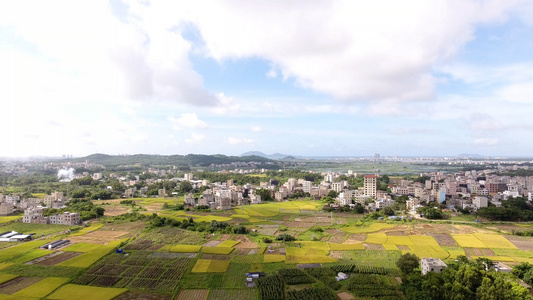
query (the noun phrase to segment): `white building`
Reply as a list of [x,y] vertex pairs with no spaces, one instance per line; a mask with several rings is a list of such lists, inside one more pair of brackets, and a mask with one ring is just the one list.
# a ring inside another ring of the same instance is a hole
[[422,258],[421,261],[421,272],[423,276],[429,272],[433,272],[440,273],[443,269],[447,268],[447,265],[441,260],[437,258]]

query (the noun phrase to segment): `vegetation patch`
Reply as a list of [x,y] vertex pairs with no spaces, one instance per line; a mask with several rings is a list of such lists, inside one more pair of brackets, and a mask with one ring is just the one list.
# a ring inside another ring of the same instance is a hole
[[194,253],[196,253],[200,251],[202,247],[198,245],[174,245],[176,246],[172,246],[169,250],[171,252]]
[[299,256],[287,255],[286,258],[285,262],[289,264],[298,264],[319,263],[332,263],[337,262],[337,259],[331,257],[323,256],[309,256],[311,255],[303,256]]
[[209,254],[229,254],[235,249],[231,247],[220,247],[216,246],[218,247],[203,247],[202,249],[202,253]]
[[384,233],[377,233],[373,234],[368,234],[365,243],[376,244],[383,244],[387,242],[388,236]]
[[332,251],[338,251],[357,250],[364,250],[364,246],[362,243],[356,244],[345,244],[329,243],[329,246]]
[[240,241],[239,241],[228,240],[224,241],[218,245],[216,246],[219,247],[233,247],[240,243]]
[[475,248],[487,248],[487,245],[485,244],[474,235],[472,234],[456,234],[452,236],[457,243],[462,247]]
[[5,282],[9,281],[15,278],[19,277],[19,275],[9,274],[0,274],[0,284],[4,283]]
[[48,297],[48,299],[67,300],[72,299],[74,294],[76,299],[81,300],[91,300],[95,299],[104,300],[110,300],[127,291],[127,289],[119,288],[107,288],[87,286],[71,284],[67,284],[58,290]]
[[340,229],[348,233],[354,233],[352,234],[362,233],[366,233],[377,232],[381,230],[395,227],[396,226],[392,224],[380,223],[373,223],[368,226],[364,226],[364,225],[357,226],[341,227]]
[[76,236],[83,235],[87,233],[91,232],[100,228],[104,225],[100,223],[93,223],[88,227],[86,227],[70,235],[72,236]]
[[264,255],[263,258],[263,262],[266,263],[280,262],[285,261],[286,257],[287,256],[283,255],[272,254],[270,255]]
[[298,300],[302,299],[311,300],[335,300],[339,299],[328,289],[326,288],[308,288],[301,290],[292,290],[288,291],[287,296],[287,300]]
[[218,273],[222,272],[226,272],[230,264],[230,262],[228,261],[214,260],[198,259],[198,260],[193,268],[191,272],[196,273],[218,272]]
[[21,298],[27,297],[28,298],[43,298],[68,281],[69,281],[69,278],[64,278],[50,277],[42,280],[32,285],[13,294],[14,297]]
[[492,234],[487,234],[477,233],[473,235],[480,240],[482,242],[489,248],[502,249],[510,249],[514,250],[519,249],[508,240],[504,237],[500,235]]

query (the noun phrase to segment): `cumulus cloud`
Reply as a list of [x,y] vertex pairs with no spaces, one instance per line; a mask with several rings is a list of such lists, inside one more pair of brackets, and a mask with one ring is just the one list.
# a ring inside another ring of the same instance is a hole
[[[509,3],[498,1],[448,1],[442,0],[428,2],[422,1],[374,1],[365,3],[350,1],[271,1],[267,2],[217,1],[201,1],[189,6],[191,19],[200,31],[208,54],[219,61],[247,57],[261,57],[270,61],[284,77],[294,78],[300,86],[332,95],[338,99],[355,100],[375,100],[392,99],[396,101],[432,99],[435,82],[432,72],[432,65],[447,60],[472,39],[476,24],[504,21]],[[212,9],[205,10],[206,5]]]
[[168,118],[169,121],[174,124],[174,128],[175,130],[179,130],[183,128],[202,129],[207,127],[207,123],[199,119],[195,113],[183,113],[179,118],[169,117]]

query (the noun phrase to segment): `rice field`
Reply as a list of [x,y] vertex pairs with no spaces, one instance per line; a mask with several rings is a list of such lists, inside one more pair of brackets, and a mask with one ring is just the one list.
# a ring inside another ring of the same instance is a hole
[[348,233],[354,233],[352,234],[363,233],[369,233],[376,232],[380,231],[384,229],[394,228],[396,225],[384,223],[372,223],[368,226],[362,225],[361,226],[357,226],[341,227],[340,229]]
[[230,263],[229,261],[211,260],[202,259],[198,259],[191,272],[194,273],[205,273],[212,272],[225,273],[228,268]]
[[32,285],[13,294],[12,296],[16,298],[42,298],[46,296],[55,290],[62,285],[70,280],[69,278],[64,278],[50,277],[42,280]]
[[46,298],[50,299],[65,300],[73,299],[74,294],[77,300],[91,300],[95,299],[104,300],[110,300],[127,291],[127,289],[121,288],[107,288],[88,286],[71,284],[67,284],[56,291],[51,295]]

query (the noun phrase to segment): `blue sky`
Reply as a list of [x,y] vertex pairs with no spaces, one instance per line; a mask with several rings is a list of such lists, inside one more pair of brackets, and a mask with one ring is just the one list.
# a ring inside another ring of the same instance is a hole
[[531,156],[533,135],[533,5],[531,1],[375,1],[363,4],[353,1],[112,1],[13,1],[0,4],[0,141],[0,156],[59,155],[68,154],[82,156],[97,152],[112,154],[184,154],[193,153],[237,155],[252,150],[314,156],[364,156],[373,154],[407,156],[453,156],[463,153],[475,153],[490,156]]

